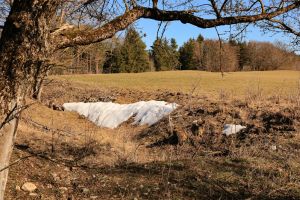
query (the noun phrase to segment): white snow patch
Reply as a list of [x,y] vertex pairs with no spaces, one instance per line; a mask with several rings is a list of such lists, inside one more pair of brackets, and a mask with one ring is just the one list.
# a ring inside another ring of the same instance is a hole
[[225,124],[224,128],[223,133],[224,134],[227,136],[234,134],[246,128],[246,126],[237,125],[233,124]]
[[134,115],[134,120],[133,124],[144,125],[153,125],[165,116],[169,114],[179,106],[175,103],[169,103],[162,101],[156,101],[153,100],[149,101],[141,101],[136,103],[128,104],[121,104],[109,102],[83,103],[84,102],[74,103],[66,103],[62,105],[66,111],[74,111],[84,116],[97,125],[103,127],[112,128],[116,128],[122,123],[128,120]]

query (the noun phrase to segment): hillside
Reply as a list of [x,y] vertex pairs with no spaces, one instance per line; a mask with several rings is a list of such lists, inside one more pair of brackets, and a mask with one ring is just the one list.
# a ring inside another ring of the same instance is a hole
[[[284,199],[300,199],[300,163],[300,107],[299,72],[293,71],[249,72],[226,73],[223,79],[220,73],[184,71],[134,74],[90,75],[59,76],[49,77],[43,92],[41,102],[34,102],[28,99],[31,106],[23,113],[13,156],[12,163],[18,159],[23,159],[10,167],[9,181],[5,199]],[[143,126],[135,126],[128,122],[115,129],[99,128],[82,116],[72,112],[60,111],[61,105],[66,102],[79,102],[112,101],[120,103],[130,103],[150,99],[177,103],[181,106],[170,115],[151,127]],[[245,130],[230,136],[224,136],[221,131],[226,123],[241,124],[247,126]],[[37,186],[37,190],[29,194],[19,188],[26,182],[32,182]]]

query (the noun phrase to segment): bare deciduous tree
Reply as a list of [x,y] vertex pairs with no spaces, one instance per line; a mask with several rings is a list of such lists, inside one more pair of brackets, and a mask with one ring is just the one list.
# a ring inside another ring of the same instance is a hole
[[[25,104],[25,97],[34,85],[35,78],[40,76],[51,63],[47,60],[55,50],[81,45],[86,45],[99,42],[111,37],[139,19],[143,18],[161,21],[178,21],[194,25],[200,28],[209,28],[224,25],[246,24],[253,23],[267,30],[288,32],[294,35],[294,42],[297,43],[300,32],[295,28],[299,27],[299,14],[300,0],[278,0],[260,1],[252,0],[248,1],[240,0],[212,0],[208,1],[188,0],[166,0],[153,8],[146,0],[113,1],[107,0],[21,0],[7,1],[1,0],[1,6],[5,5],[4,15],[10,10],[4,24],[0,43],[0,199],[4,199],[4,191],[7,179],[8,169],[2,171],[1,169],[8,165],[16,133],[19,116]],[[53,24],[53,19],[59,18],[59,26],[65,21],[92,24],[94,28],[83,29],[79,26],[64,28]]]

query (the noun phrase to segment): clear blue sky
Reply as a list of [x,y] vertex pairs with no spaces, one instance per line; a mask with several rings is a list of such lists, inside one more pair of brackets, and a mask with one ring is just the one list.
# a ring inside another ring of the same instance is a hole
[[[172,38],[176,39],[179,46],[180,46],[190,38],[196,38],[199,34],[203,35],[205,39],[218,39],[218,36],[214,28],[208,29],[202,29],[189,24],[183,24],[179,22],[170,22],[164,35],[168,39]],[[157,34],[158,24],[159,22],[153,20],[145,19],[140,19],[136,24],[136,26],[141,32],[146,34],[146,37],[142,37],[144,41],[147,45],[148,50],[153,43],[156,38]],[[272,34],[264,34],[257,28],[251,26],[247,28],[247,32],[245,38],[246,41],[253,41],[251,40],[260,41],[269,41],[271,42],[276,41],[280,41],[288,43],[287,35],[279,34],[276,35]],[[225,26],[221,27],[218,27],[218,31],[221,33],[225,31],[225,30],[229,30],[229,26]],[[227,38],[225,35],[221,37],[224,39],[228,39],[228,35]]]

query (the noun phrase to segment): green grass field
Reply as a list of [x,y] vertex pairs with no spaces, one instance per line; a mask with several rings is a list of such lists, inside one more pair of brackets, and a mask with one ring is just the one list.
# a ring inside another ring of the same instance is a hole
[[101,87],[112,87],[132,89],[145,90],[150,91],[159,89],[180,92],[188,93],[195,89],[195,94],[202,94],[219,95],[221,91],[234,96],[244,95],[252,91],[260,91],[266,95],[276,95],[280,94],[282,95],[299,93],[300,88],[300,71],[274,71],[256,72],[258,71],[250,72],[235,72],[225,73],[223,78],[221,74],[222,73],[197,71],[171,71],[167,72],[153,72],[134,74],[110,74],[88,75],[73,75],[55,76],[55,78],[64,79],[72,82],[88,84],[92,86]]

